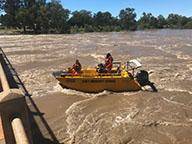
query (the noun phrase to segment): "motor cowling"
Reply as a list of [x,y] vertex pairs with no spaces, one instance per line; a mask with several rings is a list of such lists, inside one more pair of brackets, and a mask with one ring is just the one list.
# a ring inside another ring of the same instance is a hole
[[150,81],[149,80],[149,73],[148,72],[144,70],[140,70],[136,75],[136,78],[140,85],[143,86],[149,85]]

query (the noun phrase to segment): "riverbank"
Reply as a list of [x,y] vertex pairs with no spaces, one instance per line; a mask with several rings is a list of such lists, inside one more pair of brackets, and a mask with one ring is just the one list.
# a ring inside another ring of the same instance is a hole
[[66,35],[81,34],[101,33],[101,34],[104,33],[119,33],[134,32],[140,32],[144,31],[142,32],[153,31],[185,31],[189,30],[189,31],[192,29],[173,29],[169,28],[157,29],[144,29],[138,30],[140,29],[133,31],[122,31],[124,30],[116,31],[108,31],[104,32],[106,31],[102,32],[103,31],[99,32],[84,32],[82,31],[70,33],[35,33],[31,30],[30,30],[27,32],[25,32],[21,29],[12,29],[4,28],[0,28],[0,35]]
[[0,35],[18,35],[22,33],[22,31],[20,30],[14,29],[0,28]]

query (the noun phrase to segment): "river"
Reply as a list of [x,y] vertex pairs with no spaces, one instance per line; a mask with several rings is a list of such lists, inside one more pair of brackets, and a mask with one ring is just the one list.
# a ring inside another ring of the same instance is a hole
[[[123,32],[75,34],[67,35],[4,35],[0,36],[0,45],[4,50],[34,100],[46,119],[54,134],[60,143],[104,144],[106,143],[113,144],[163,144],[167,143],[174,144],[191,144],[192,140],[192,58],[192,30],[153,30],[151,31]],[[83,67],[94,67],[99,63],[103,62],[105,56],[109,51],[113,56],[114,60],[126,62],[131,59],[139,59],[142,63],[144,69],[152,72],[150,79],[158,89],[158,93],[151,92],[147,86],[144,91],[115,93],[106,91],[96,94],[89,94],[67,89],[62,89],[52,75],[53,71],[62,70],[69,67],[74,63],[76,59],[79,59]],[[37,116],[36,120],[43,134],[47,139],[51,139],[50,134],[45,130]]]

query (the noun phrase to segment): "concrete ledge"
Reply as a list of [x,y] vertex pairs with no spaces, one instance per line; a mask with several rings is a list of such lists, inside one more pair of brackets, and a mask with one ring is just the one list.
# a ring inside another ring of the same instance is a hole
[[12,71],[13,69],[11,65],[12,70],[11,68],[10,70],[10,64],[7,59],[5,55],[0,54],[0,81],[1,86],[0,101],[0,111],[5,140],[7,144],[23,143],[28,144],[32,144],[32,139],[30,125],[29,119],[28,108],[25,98],[24,94],[22,92],[19,88],[17,83],[14,78]]
[[6,91],[4,91],[1,93],[0,94],[0,103],[4,103],[4,102],[16,99],[21,98],[25,97],[24,96],[22,92],[20,91],[22,90],[16,89],[10,89]]

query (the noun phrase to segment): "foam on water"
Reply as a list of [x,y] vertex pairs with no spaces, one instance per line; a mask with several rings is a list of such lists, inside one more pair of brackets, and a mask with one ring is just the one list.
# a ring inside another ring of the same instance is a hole
[[98,43],[98,45],[103,46],[111,46],[111,44],[102,43]]
[[176,88],[165,88],[164,90],[171,92],[181,92],[190,93],[188,94],[192,95],[192,91],[185,90]]
[[96,59],[97,59],[98,62],[103,62],[104,56],[104,55],[97,54],[93,53],[95,54],[90,54],[90,56]]
[[191,47],[192,47],[192,44],[185,44],[186,46]]
[[138,93],[142,91],[134,92],[120,92],[116,93],[118,92],[113,92],[105,90],[103,92],[95,93],[87,93],[75,90],[63,88],[58,84],[56,84],[53,88],[53,89],[48,91],[48,93],[51,93],[60,92],[67,95],[77,95],[85,97],[98,97],[107,95],[111,94],[115,94],[127,96],[133,95]]
[[190,68],[188,69],[192,71],[192,64],[188,64],[187,67]]
[[[160,50],[163,52],[174,55],[179,59],[183,60],[187,60],[191,59],[191,56],[189,55],[183,54],[183,52],[181,51],[176,51],[173,49],[178,47],[178,45],[176,44],[174,45],[171,46],[173,47],[166,46],[168,45],[159,46],[155,46],[155,49]],[[189,45],[188,43],[187,45]]]
[[187,60],[191,59],[191,56],[182,54],[182,52],[177,52],[179,53],[176,53],[177,58],[180,59]]
[[77,48],[73,48],[75,49],[69,51],[69,54],[75,54],[77,50]]
[[125,96],[128,96],[137,94],[141,92],[142,91],[137,91],[139,92],[126,92],[116,93],[118,94],[122,95],[121,94]]
[[[82,108],[83,110],[84,106],[82,106],[82,104],[90,101],[96,97],[92,97],[92,98],[87,99],[73,103],[65,112],[65,113],[67,117],[66,121],[68,125],[67,126],[67,133],[68,133],[70,138],[72,139],[74,134],[75,134],[76,130],[77,132],[78,130],[83,124],[83,123],[79,125],[76,125],[80,119],[81,120],[83,119],[81,118],[85,119],[83,121],[85,122],[87,120],[85,116],[85,118],[82,118],[84,117],[83,113],[82,112]],[[76,120],[76,116],[78,117]],[[89,116],[88,114],[87,118]],[[75,117],[75,121],[74,119]]]
[[122,115],[116,116],[113,124],[112,127],[116,127],[122,124],[127,123],[134,123],[134,120],[133,120],[135,116],[139,113],[139,109],[135,108],[131,108],[129,109],[131,110],[127,111],[127,115],[122,116],[124,115]]
[[64,93],[68,95],[78,95],[86,97],[97,97],[107,95],[111,93],[112,92],[106,91],[101,92],[94,94],[90,93],[86,93],[74,90],[68,89],[64,89],[63,88],[62,93]]
[[105,91],[97,93],[89,93],[81,92],[76,90],[68,89],[64,88],[64,89],[58,84],[54,86],[52,91],[48,91],[51,93],[60,92],[67,95],[77,95],[85,97],[97,97],[110,94],[112,92],[106,91]]

